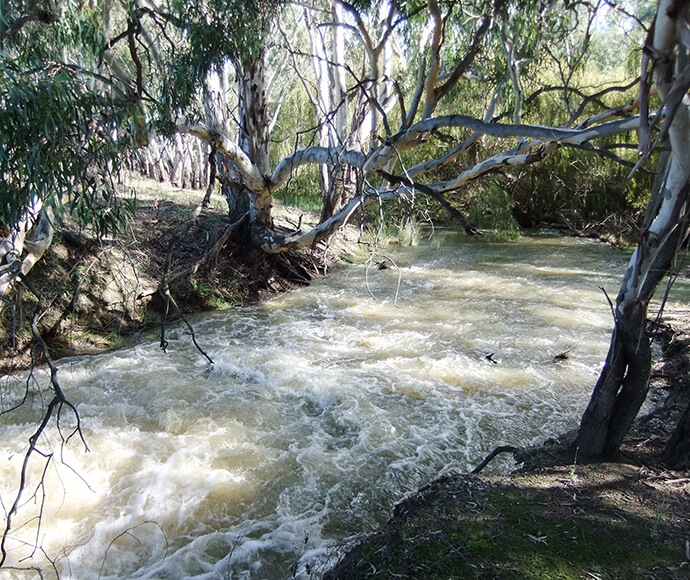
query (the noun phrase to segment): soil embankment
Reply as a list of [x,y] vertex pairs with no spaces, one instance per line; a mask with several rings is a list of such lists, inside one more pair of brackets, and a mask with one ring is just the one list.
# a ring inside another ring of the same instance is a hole
[[[195,211],[204,197],[204,191],[182,190],[147,180],[133,182],[137,203],[136,215],[116,238],[95,239],[86,232],[62,228],[44,257],[30,274],[31,292],[23,290],[17,308],[4,308],[0,322],[0,343],[5,345],[0,356],[0,366],[5,372],[28,366],[31,362],[31,334],[23,329],[35,310],[38,294],[43,305],[39,321],[39,330],[47,343],[52,357],[100,352],[122,344],[123,339],[143,329],[160,327],[167,309],[159,291],[164,275],[177,305],[185,313],[219,309],[255,301],[290,289],[312,275],[319,273],[319,256],[311,257],[311,249],[292,261],[281,255],[257,262],[248,260],[237,239],[230,236],[221,247],[216,243],[228,229],[225,203],[217,197],[195,217]],[[276,220],[290,228],[292,223],[308,223],[316,218],[298,209],[276,208]],[[176,317],[175,306],[167,305],[168,319]],[[18,329],[13,338],[11,329]]]

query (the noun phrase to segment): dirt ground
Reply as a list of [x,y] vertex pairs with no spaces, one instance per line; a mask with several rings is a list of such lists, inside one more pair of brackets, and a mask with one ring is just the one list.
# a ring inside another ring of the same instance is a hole
[[[336,240],[329,248],[322,246],[303,252],[297,257],[281,255],[256,261],[244,254],[232,233],[226,244],[216,245],[229,226],[225,202],[216,194],[195,220],[194,213],[204,197],[204,191],[179,189],[150,180],[132,179],[123,189],[123,196],[132,189],[136,190],[136,215],[118,236],[99,240],[69,224],[57,233],[52,245],[30,274],[31,292],[24,288],[15,308],[2,308],[0,315],[0,370],[8,372],[31,365],[31,338],[27,323],[35,311],[38,294],[43,304],[39,317],[39,327],[53,358],[98,352],[121,345],[126,338],[141,330],[160,326],[164,316],[169,320],[178,317],[174,305],[166,306],[159,291],[164,274],[175,302],[184,313],[221,309],[257,301],[291,289],[321,272],[322,264],[337,254]],[[306,226],[317,218],[308,212],[280,206],[274,210],[276,224],[286,230],[294,229],[299,222]],[[19,329],[13,337],[11,329]]]
[[388,578],[615,579],[671,579],[690,578],[688,476],[624,462],[586,466],[554,466],[508,477],[455,475],[434,482],[397,506],[392,518],[386,526],[354,547],[336,567],[323,577],[330,579]]

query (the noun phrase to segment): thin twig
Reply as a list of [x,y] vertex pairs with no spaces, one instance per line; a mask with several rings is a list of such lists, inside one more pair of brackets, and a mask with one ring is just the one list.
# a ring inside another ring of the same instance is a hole
[[[177,304],[171,295],[168,288],[166,287],[164,296],[168,304],[172,304],[176,313],[186,325],[190,333],[193,342],[198,351],[208,360],[211,365],[214,365],[214,361],[201,347],[197,341],[195,332],[192,326],[181,312]],[[168,344],[163,337],[161,343],[161,347],[164,351]],[[167,304],[166,309],[167,311]]]
[[614,322],[617,322],[617,318],[614,305],[608,294],[606,290],[603,286],[598,287],[604,294],[607,300],[610,307],[610,308]]
[[143,543],[131,532],[138,528],[147,524],[152,524],[158,528],[162,535],[165,542],[166,557],[169,546],[167,537],[162,527],[158,522],[151,520],[147,520],[125,530],[112,539],[105,551],[101,566],[99,570],[98,579],[101,578],[107,557],[109,551],[115,542],[122,537],[127,535],[135,539],[140,546]]
[[[38,329],[37,322],[44,305],[40,295],[33,289],[24,275],[20,274],[20,279],[25,287],[35,295],[38,301],[30,323],[32,334],[35,341],[40,347],[45,360],[50,369],[50,382],[54,395],[48,406],[40,423],[29,439],[29,447],[25,454],[20,473],[19,485],[15,499],[10,509],[7,513],[5,528],[0,541],[0,569],[8,557],[6,544],[12,527],[13,516],[17,514],[27,483],[29,462],[34,453],[41,455],[46,459],[43,472],[39,484],[34,493],[34,498],[39,489],[43,489],[43,497],[39,503],[38,528],[35,548],[38,549],[40,526],[43,516],[43,510],[45,499],[45,489],[43,488],[47,469],[53,457],[52,453],[44,454],[37,447],[38,441],[48,426],[53,415],[57,415],[57,426],[63,445],[77,432],[79,433],[87,451],[88,451],[81,429],[77,409],[70,403],[66,399],[57,377],[58,369],[50,356],[47,346]],[[65,404],[74,412],[77,422],[75,429],[66,439],[62,434],[59,422],[59,415],[62,408]]]

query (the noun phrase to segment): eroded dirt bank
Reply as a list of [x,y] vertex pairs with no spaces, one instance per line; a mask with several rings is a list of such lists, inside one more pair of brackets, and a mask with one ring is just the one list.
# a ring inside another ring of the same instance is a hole
[[[136,191],[136,215],[116,238],[95,239],[90,233],[64,227],[57,233],[52,245],[30,275],[31,292],[23,288],[16,307],[3,309],[0,322],[0,365],[4,373],[31,365],[32,353],[41,362],[41,353],[31,351],[32,340],[26,324],[35,311],[38,294],[43,304],[38,325],[53,358],[99,352],[121,345],[124,339],[143,329],[160,327],[166,308],[159,292],[164,275],[179,309],[187,314],[249,303],[286,291],[320,273],[323,262],[333,258],[337,249],[336,241],[328,248],[311,248],[296,257],[281,255],[259,261],[249,260],[234,233],[220,246],[216,243],[229,230],[225,202],[217,196],[194,219],[194,213],[204,196],[204,191],[178,189],[149,180],[136,180],[130,184]],[[288,230],[298,223],[310,224],[317,218],[304,210],[276,207],[276,221]],[[176,318],[175,308],[169,306],[168,319]]]

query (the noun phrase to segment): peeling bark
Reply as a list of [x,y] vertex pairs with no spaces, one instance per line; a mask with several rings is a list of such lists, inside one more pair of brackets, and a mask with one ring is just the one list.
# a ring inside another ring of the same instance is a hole
[[[13,232],[0,244],[0,261],[4,260],[6,264],[0,267],[0,296],[7,296],[12,293],[17,282],[30,271],[43,256],[52,242],[54,231],[52,209],[48,206],[43,207],[37,215],[33,212],[40,206],[40,202],[34,202],[31,208],[20,222],[13,228]],[[35,223],[38,218],[36,237],[33,241],[26,239],[27,233]]]

